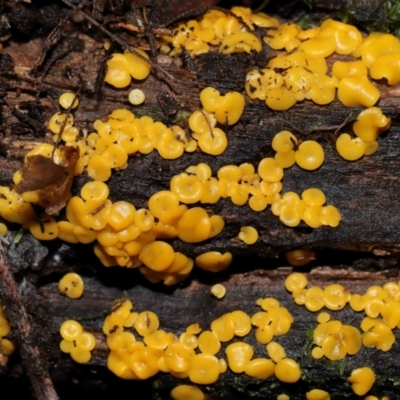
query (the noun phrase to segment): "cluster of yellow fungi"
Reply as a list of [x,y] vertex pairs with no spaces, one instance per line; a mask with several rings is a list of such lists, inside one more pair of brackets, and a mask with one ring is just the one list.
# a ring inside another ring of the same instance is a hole
[[7,316],[6,312],[1,300],[0,301],[0,355],[7,356],[11,355],[13,352],[15,348],[14,343],[5,337],[10,333],[11,329]]
[[[125,379],[146,379],[160,372],[169,373],[178,378],[188,378],[192,383],[205,385],[214,383],[228,368],[235,373],[243,373],[250,377],[263,380],[275,375],[281,382],[295,382],[300,379],[301,372],[298,364],[295,360],[286,357],[285,351],[281,345],[272,341],[273,337],[285,335],[290,329],[293,319],[289,311],[273,298],[267,298],[256,301],[263,310],[250,316],[243,311],[238,310],[222,315],[211,323],[210,330],[202,330],[198,323],[192,324],[179,336],[160,329],[158,316],[152,311],[132,312],[133,305],[129,300],[117,301],[111,313],[104,321],[103,329],[110,351],[107,363],[108,368],[118,376]],[[253,358],[254,352],[252,346],[242,340],[235,340],[235,337],[243,338],[251,333],[252,326],[256,327],[254,334],[257,341],[265,346],[268,357]],[[221,350],[221,343],[231,342],[225,349],[226,358],[219,358],[215,355]],[[178,390],[183,392],[195,390],[186,387]],[[130,328],[134,328],[136,332],[142,339],[137,338]]]
[[80,323],[74,320],[67,320],[62,324],[60,328],[60,332],[62,339],[59,346],[61,351],[70,355],[73,360],[78,363],[86,363],[90,361],[91,357],[91,351],[95,348],[96,344],[96,340],[93,334],[84,331]]
[[[310,227],[337,226],[342,217],[333,205],[325,205],[326,195],[318,188],[307,188],[300,196],[292,191],[281,195],[284,170],[296,164],[304,170],[315,170],[323,164],[325,157],[322,145],[312,140],[300,142],[290,131],[281,131],[272,139],[273,157],[263,158],[256,167],[249,163],[222,166],[214,177],[208,164],[193,165],[171,178],[170,189],[151,194],[146,208],[138,209],[127,201],[110,201],[107,183],[113,169],[121,170],[127,167],[128,157],[137,153],[148,154],[156,149],[162,158],[170,160],[195,151],[217,156],[225,151],[229,143],[223,128],[238,122],[244,110],[246,98],[238,92],[229,92],[222,96],[216,88],[206,87],[200,94],[201,109],[194,111],[188,119],[190,134],[177,125],[168,126],[147,116],[137,117],[128,108],[111,111],[106,121],[95,120],[93,132],[81,131],[75,125],[71,110],[78,106],[79,100],[73,92],[60,95],[59,105],[68,112],[57,112],[48,120],[54,141],[79,148],[79,157],[73,174],[80,175],[85,171],[92,180],[82,187],[80,195],[68,199],[65,219],[43,214],[40,221],[36,220],[32,204],[38,203],[38,192],[30,191],[19,194],[8,187],[0,187],[0,216],[5,220],[20,224],[40,240],[60,239],[70,243],[95,243],[95,253],[104,265],[137,268],[151,281],[172,285],[182,281],[196,265],[208,271],[217,272],[227,268],[232,260],[232,254],[211,251],[192,259],[174,250],[167,240],[177,238],[188,243],[199,243],[221,234],[225,222],[219,215],[210,215],[200,204],[213,204],[222,198],[230,198],[235,205],[242,206],[247,203],[252,210],[259,212],[271,205],[271,210],[285,225],[295,227],[302,221]],[[347,133],[340,135],[336,144],[337,151],[344,159],[352,161],[376,152],[378,135],[390,128],[390,120],[375,105],[381,95],[371,79],[385,79],[390,86],[400,82],[400,40],[391,35],[374,33],[364,38],[354,26],[328,19],[321,26],[305,30],[293,23],[283,23],[263,13],[253,13],[246,7],[233,7],[230,13],[212,9],[199,19],[179,24],[169,36],[161,36],[161,52],[174,56],[186,51],[195,56],[216,48],[223,54],[260,52],[264,43],[279,53],[269,60],[265,68],[252,70],[247,74],[245,88],[248,98],[262,100],[273,110],[287,110],[298,102],[308,100],[324,106],[338,97],[344,106],[365,106],[353,126],[354,139]],[[106,365],[116,375],[125,379],[147,379],[160,371],[202,385],[212,384],[227,370],[263,380],[273,376],[285,383],[297,382],[301,376],[301,368],[273,338],[287,334],[293,322],[292,314],[273,297],[256,300],[262,310],[251,316],[240,310],[227,313],[213,321],[209,330],[202,330],[198,323],[191,324],[180,336],[160,329],[158,316],[151,311],[135,312],[129,300],[117,301],[102,327],[110,350]],[[313,312],[326,308],[332,311],[342,310],[347,304],[355,311],[366,313],[359,329],[331,318],[325,311],[317,316],[318,325],[314,331],[312,357],[340,360],[359,351],[363,345],[388,352],[395,340],[392,330],[400,327],[400,283],[389,282],[382,287],[372,286],[362,295],[351,293],[339,284],[331,284],[324,289],[314,286],[307,288],[307,279],[303,274],[293,273],[284,281],[295,302]],[[136,48],[134,52],[114,53],[108,61],[105,82],[117,88],[127,88],[133,80],[145,80],[151,71],[147,53]],[[79,363],[87,363],[97,342],[77,321],[69,320],[62,324],[60,349]],[[349,380],[356,395],[364,396],[372,387],[376,377],[369,367],[353,370]],[[59,281],[59,291],[74,300],[83,294],[83,280],[76,274],[68,274]],[[170,394],[176,400],[202,400],[206,398],[201,389],[191,385],[179,385]],[[42,155],[62,166],[61,150],[43,142],[26,154],[25,162],[33,155]],[[0,302],[0,354],[9,355],[14,349],[12,342],[4,338],[11,330]],[[254,350],[248,343],[234,338],[245,338],[253,330],[258,343],[264,345],[267,357],[253,358]],[[254,244],[258,238],[257,229],[244,225],[237,237],[247,245]],[[314,258],[314,253],[298,251],[286,256],[293,265],[304,265]],[[313,389],[306,394],[307,400],[330,400],[329,394],[321,389]],[[334,62],[329,75],[326,58],[334,54],[352,56],[355,60]],[[129,92],[129,102],[135,106],[143,103],[145,95],[139,88]],[[216,284],[211,291],[219,300],[225,296],[225,287]],[[225,357],[217,357],[221,343],[232,342],[226,346]],[[21,171],[14,174],[15,185],[22,181]],[[6,236],[7,226],[0,222],[0,235]],[[288,400],[288,396],[282,393],[277,400]],[[263,28],[265,33],[261,40],[258,34]]]

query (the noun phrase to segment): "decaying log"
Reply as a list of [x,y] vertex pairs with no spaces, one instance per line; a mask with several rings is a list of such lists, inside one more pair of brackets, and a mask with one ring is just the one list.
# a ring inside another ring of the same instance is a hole
[[[353,394],[347,380],[352,369],[365,365],[374,365],[378,378],[373,394],[396,399],[400,363],[395,355],[398,348],[397,341],[389,353],[364,348],[360,353],[341,362],[315,361],[310,356],[312,328],[316,326],[316,315],[294,304],[282,283],[291,270],[282,255],[287,249],[311,248],[317,251],[317,259],[308,267],[310,285],[326,286],[328,282],[338,282],[355,293],[363,293],[369,285],[399,280],[397,256],[400,249],[398,192],[400,177],[400,126],[398,112],[399,85],[391,86],[378,82],[381,98],[378,105],[393,120],[390,130],[379,138],[379,151],[352,164],[341,159],[335,151],[336,131],[346,132],[362,108],[346,108],[336,100],[328,106],[318,106],[306,100],[285,112],[272,112],[261,102],[246,98],[246,109],[239,123],[226,129],[230,145],[219,158],[196,152],[171,161],[162,160],[157,153],[131,156],[127,169],[114,173],[109,182],[111,200],[128,200],[138,208],[145,207],[150,194],[168,188],[171,177],[190,166],[206,161],[215,173],[223,165],[249,162],[256,166],[262,158],[273,155],[271,139],[280,130],[291,130],[301,139],[314,138],[324,146],[326,161],[318,171],[308,172],[295,166],[285,172],[283,192],[292,190],[298,193],[309,187],[319,187],[326,193],[329,204],[334,204],[343,216],[338,228],[323,227],[314,230],[303,224],[296,228],[285,227],[268,209],[260,213],[253,212],[247,205],[238,208],[228,198],[206,208],[223,217],[227,226],[219,236],[200,244],[187,244],[177,240],[171,241],[175,249],[193,257],[206,251],[231,251],[235,261],[228,271],[213,276],[197,270],[186,283],[175,288],[149,284],[134,269],[104,268],[89,250],[90,246],[63,244],[59,242],[40,244],[26,232],[18,244],[12,244],[17,226],[7,238],[8,256],[32,327],[31,340],[39,349],[61,398],[76,396],[144,391],[154,398],[166,398],[178,380],[164,373],[146,382],[127,382],[117,379],[105,368],[107,349],[101,330],[102,323],[114,300],[125,296],[133,301],[138,311],[150,309],[159,314],[162,329],[179,334],[191,323],[198,322],[206,330],[213,319],[228,311],[241,309],[251,314],[259,310],[255,302],[259,297],[275,297],[294,314],[295,322],[289,334],[278,339],[290,357],[299,360],[304,372],[300,383],[292,385],[270,380],[261,383],[227,372],[217,384],[204,389],[218,399],[276,398],[277,394],[286,393],[293,399],[303,399],[305,392],[315,387],[326,389],[337,398]],[[11,37],[0,53],[0,185],[11,185],[14,172],[22,166],[24,154],[40,142],[52,140],[45,123],[58,108],[57,98],[66,90],[81,91],[80,106],[74,113],[76,126],[91,133],[95,119],[104,119],[116,107],[129,107],[137,116],[146,115],[169,124],[178,124],[188,131],[187,116],[200,106],[198,93],[206,86],[212,86],[224,93],[230,90],[244,91],[245,74],[252,69],[263,67],[274,54],[265,45],[261,54],[224,56],[214,53],[199,56],[192,60],[159,55],[156,61],[174,80],[155,72],[145,81],[132,84],[146,92],[146,103],[133,108],[126,99],[130,88],[117,90],[103,83],[99,89],[96,83],[107,56],[103,38],[93,26],[90,30],[85,23],[68,22],[58,43],[35,74],[30,71],[42,54],[45,37],[39,36],[23,42]],[[95,333],[98,344],[89,365],[78,365],[58,349],[60,323],[69,318],[79,319],[86,329]],[[56,285],[62,274],[72,270],[80,272],[85,280],[85,295],[74,301],[61,296]],[[17,353],[8,359],[0,359],[0,381],[27,395],[20,383],[25,372],[21,366],[20,357]],[[243,225],[255,226],[261,237],[253,246],[245,246],[236,236]],[[333,315],[345,323],[358,326],[363,316],[346,309]],[[221,302],[210,295],[210,286],[220,281],[227,287],[227,295]],[[255,346],[257,356],[265,355],[265,348],[255,342],[251,333],[245,340]],[[75,179],[73,193],[77,194],[88,178],[84,175]],[[13,332],[17,342],[24,338],[17,332]],[[14,329],[18,326],[15,315],[11,322]]]

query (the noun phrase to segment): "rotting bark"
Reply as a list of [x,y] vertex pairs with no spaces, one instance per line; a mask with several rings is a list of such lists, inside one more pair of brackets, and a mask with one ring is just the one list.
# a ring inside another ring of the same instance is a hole
[[[398,204],[400,128],[397,112],[398,85],[390,87],[380,82],[381,99],[379,105],[392,120],[391,130],[379,139],[380,147],[376,154],[353,163],[342,161],[334,148],[334,131],[349,118],[349,127],[362,108],[347,109],[337,101],[323,108],[306,101],[283,113],[271,112],[262,102],[246,99],[246,110],[238,124],[228,129],[229,143],[227,151],[217,158],[200,153],[188,154],[177,160],[165,162],[155,153],[130,157],[128,169],[113,174],[109,183],[112,200],[130,200],[137,208],[145,207],[148,197],[156,191],[168,188],[172,176],[199,162],[208,162],[215,173],[224,164],[250,162],[256,165],[262,158],[273,154],[270,144],[273,135],[280,130],[292,130],[302,139],[312,137],[323,143],[327,160],[319,170],[311,173],[293,167],[285,173],[284,191],[294,190],[298,193],[310,186],[317,186],[327,194],[328,202],[338,207],[344,218],[337,229],[321,228],[313,230],[304,225],[294,229],[283,226],[269,210],[259,213],[252,212],[248,206],[236,207],[227,199],[207,208],[225,219],[226,227],[221,235],[205,243],[192,245],[172,240],[175,249],[193,257],[205,251],[231,251],[237,259],[227,273],[213,275],[196,272],[188,282],[177,288],[165,288],[148,284],[134,270],[104,269],[86,247],[51,243],[45,246],[30,241],[28,233],[19,245],[13,245],[12,264],[27,312],[34,320],[31,341],[40,348],[41,357],[51,365],[50,372],[61,398],[102,392],[150,390],[155,398],[165,398],[178,380],[161,373],[148,382],[120,382],[104,367],[107,351],[101,329],[102,321],[114,300],[125,295],[133,301],[137,310],[151,309],[160,315],[161,328],[179,334],[191,323],[199,321],[205,330],[215,317],[238,308],[250,313],[257,311],[256,298],[274,296],[294,314],[295,322],[290,333],[280,339],[290,357],[300,360],[304,373],[301,383],[295,386],[280,384],[274,379],[258,385],[244,377],[227,373],[221,381],[207,390],[218,399],[273,398],[284,391],[293,399],[304,398],[304,392],[316,387],[350,396],[352,390],[344,384],[352,369],[370,362],[376,366],[379,379],[375,394],[395,398],[399,364],[394,354],[398,344],[388,353],[367,349],[341,363],[314,361],[307,352],[309,328],[316,325],[315,315],[294,304],[282,284],[290,270],[282,258],[275,259],[280,253],[293,248],[312,248],[317,250],[317,261],[311,264],[310,283],[326,287],[328,280],[340,283],[353,292],[362,293],[369,285],[398,280],[398,263],[400,214]],[[96,93],[96,78],[106,55],[99,33],[93,27],[89,33],[86,24],[67,23],[64,34],[35,77],[29,72],[41,54],[44,38],[40,37],[24,42],[9,40],[0,54],[1,133],[0,185],[10,185],[14,172],[21,167],[24,155],[40,141],[52,142],[44,123],[57,109],[57,98],[64,90],[77,90],[83,81],[81,103],[74,115],[77,126],[91,130],[94,119],[104,119],[115,107],[131,107],[127,101],[128,90],[115,90],[105,84]],[[272,55],[265,46],[261,54],[224,56],[217,54],[202,55],[191,61],[159,56],[157,61],[175,80],[159,80],[160,76],[152,75],[144,82],[133,83],[147,94],[145,105],[133,109],[136,115],[150,115],[156,120],[185,126],[190,112],[199,107],[198,95],[203,87],[210,85],[222,91],[243,90],[246,71],[263,66]],[[58,351],[58,326],[67,318],[80,318],[86,329],[95,332],[98,345],[88,366],[79,366]],[[59,295],[56,282],[68,270],[76,270],[84,274],[86,290],[82,299],[74,302]],[[256,226],[260,240],[254,246],[245,246],[236,237],[242,225]],[[13,356],[5,366],[0,363],[0,376],[9,377],[8,384],[12,386],[12,377],[21,374],[18,356]],[[227,289],[227,297],[219,302],[208,293],[212,284],[222,281]],[[362,317],[346,310],[334,315],[345,323],[358,325]],[[167,85],[174,97],[174,107],[163,107]],[[87,178],[83,176],[75,179],[74,193],[78,193]],[[19,317],[10,313],[10,318],[15,327]],[[63,16],[59,16],[46,32],[50,32]],[[258,345],[256,355],[264,355],[262,346]],[[77,383],[76,390],[68,387],[73,380]],[[244,340],[254,343],[253,334]],[[177,113],[170,112],[178,104]],[[35,250],[26,257],[23,252],[30,251]],[[15,334],[15,339],[22,340],[22,336]],[[39,73],[48,69],[46,76]]]

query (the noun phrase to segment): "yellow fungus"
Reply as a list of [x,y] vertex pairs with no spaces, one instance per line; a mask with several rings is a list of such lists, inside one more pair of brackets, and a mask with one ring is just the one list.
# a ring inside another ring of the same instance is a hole
[[330,397],[329,393],[323,390],[319,389],[312,389],[312,390],[306,393],[306,399],[309,400],[330,400]]
[[[73,109],[78,107],[79,103],[79,101],[75,94],[71,92],[64,92],[59,98],[59,103],[64,109],[68,109],[70,107]],[[72,104],[73,101],[73,106]]]
[[80,275],[73,273],[69,273],[64,275],[62,279],[60,280],[58,285],[60,292],[64,294],[68,297],[72,299],[76,299],[82,296],[84,289],[84,283]]
[[230,313],[230,317],[233,321],[234,329],[234,333],[236,336],[243,337],[247,335],[250,332],[251,328],[251,320],[249,316],[244,312],[240,310],[236,310]]
[[315,141],[310,140],[304,142],[299,145],[298,149],[295,154],[295,159],[297,164],[302,168],[308,170],[314,170],[320,167],[324,161],[324,152],[322,147],[319,143]]
[[122,54],[118,53],[114,53],[111,57],[106,63],[107,67],[107,71],[105,76],[104,81],[117,88],[123,88],[129,85],[131,81],[131,77],[129,74],[129,66],[127,58]]
[[217,109],[221,103],[222,99],[220,92],[216,89],[212,87],[207,87],[201,91],[200,95],[200,99],[201,103],[205,110],[209,113],[214,113]]
[[60,329],[60,333],[64,340],[70,341],[71,342],[77,340],[80,335],[81,335],[83,331],[82,327],[79,322],[78,322],[74,320],[67,320],[61,325]]
[[211,229],[211,224],[210,219],[207,213],[203,208],[199,207],[195,207],[186,211],[179,220],[176,226],[179,238],[184,241],[190,243],[195,243],[200,242],[209,238],[210,233]]
[[244,110],[245,102],[243,95],[237,92],[228,92],[222,98],[215,112],[215,117],[218,122],[222,124],[232,125],[236,123],[240,118]]
[[[125,58],[127,61],[127,65],[129,74],[135,79],[140,80],[147,78],[150,73],[151,67],[149,63],[145,61],[140,58],[134,53],[130,52],[127,49],[124,54]],[[146,52],[139,48],[135,48],[135,51],[139,53],[143,57],[148,59],[149,58]]]
[[158,329],[159,325],[159,321],[158,316],[154,313],[150,311],[144,311],[139,314],[134,324],[134,326],[139,335],[144,336],[148,335],[152,333]]
[[324,299],[325,305],[328,309],[333,310],[339,310],[344,308],[347,303],[350,299],[351,295],[349,291],[345,289],[342,285],[336,284],[331,284],[326,287],[324,291]]
[[54,218],[46,214],[42,214],[40,221],[36,220],[31,220],[28,225],[30,231],[33,236],[40,240],[53,240],[57,238],[58,234],[58,226]]
[[241,240],[246,244],[250,245],[255,243],[258,239],[258,233],[256,229],[250,226],[243,226],[245,227],[241,227],[240,232],[238,236],[240,240]]
[[304,266],[306,265],[315,259],[315,252],[310,250],[292,250],[294,251],[287,252],[286,251],[285,256],[288,262],[293,266]]
[[226,342],[231,340],[234,336],[234,321],[230,313],[223,315],[211,322],[211,330],[217,337],[219,341]]
[[142,104],[145,100],[145,93],[141,90],[136,88],[136,89],[131,90],[128,95],[128,99],[130,103],[134,105],[138,105]]
[[[67,114],[58,112],[54,114],[53,114],[49,121],[48,125],[51,132],[55,133],[56,134],[60,134],[61,132],[62,127],[64,127],[64,131],[67,131],[72,128],[74,122],[74,118],[72,114]],[[26,156],[27,157],[29,155],[31,154],[29,152]]]
[[343,132],[338,138],[336,142],[336,148],[340,156],[349,161],[354,161],[360,158],[364,155],[366,146],[364,141],[359,137],[352,139],[349,134]]
[[300,289],[304,289],[307,285],[307,279],[305,275],[300,273],[292,273],[286,278],[285,283],[285,287],[289,292],[293,292],[296,290]]
[[8,229],[6,225],[2,223],[0,223],[0,235],[4,237],[6,236]]
[[223,39],[220,46],[220,52],[223,54],[229,54],[239,52],[245,52],[250,53],[253,49],[257,52],[261,52],[261,43],[257,36],[248,32],[243,31],[241,32],[236,32],[226,36]]
[[226,292],[226,288],[222,285],[220,284],[216,284],[211,287],[211,292],[216,298],[221,299],[225,296]]
[[219,374],[219,364],[218,360],[214,355],[208,354],[196,354],[191,357],[189,362],[190,366],[188,374],[190,381],[199,384],[204,384],[206,385],[211,384],[217,381]]
[[375,374],[371,368],[367,367],[364,367],[353,370],[348,380],[352,384],[352,388],[355,394],[360,396],[364,395],[371,389],[375,382]]
[[94,335],[88,332],[84,332],[75,340],[76,347],[84,351],[91,351],[95,348],[96,344],[96,341]]
[[192,204],[200,201],[202,195],[203,189],[202,183],[199,178],[195,175],[189,175],[186,173],[182,173],[173,177],[170,182],[171,192],[177,195],[179,200],[184,203],[188,204]]
[[175,400],[202,400],[205,398],[204,394],[198,387],[190,385],[178,385],[171,391],[170,396]]
[[219,272],[227,268],[231,264],[232,260],[232,254],[229,252],[222,254],[220,252],[213,251],[207,252],[200,255],[196,257],[195,262],[197,266],[205,270],[213,272]]
[[301,374],[300,366],[295,360],[288,358],[284,358],[277,363],[275,367],[275,375],[280,382],[291,383],[297,382],[300,378]]
[[91,200],[100,202],[105,200],[107,199],[109,194],[109,190],[108,186],[104,183],[100,181],[92,181],[87,183],[82,187],[81,192],[81,197],[85,200]]
[[159,241],[154,241],[154,242],[147,244],[142,250],[139,255],[139,258],[146,266],[154,271],[163,271],[170,267],[174,260],[175,254],[172,246],[165,242]]
[[200,335],[198,341],[198,345],[199,349],[202,353],[206,353],[214,355],[217,354],[221,347],[220,341],[215,333],[211,331],[203,331]]
[[236,342],[227,346],[225,351],[227,356],[228,365],[231,370],[236,373],[244,372],[247,365],[253,356],[254,352],[253,348],[249,344],[242,342]]
[[246,364],[244,372],[247,375],[254,378],[264,380],[270,377],[274,374],[275,370],[275,364],[271,360],[264,358],[257,358],[250,361]]
[[87,168],[88,175],[94,180],[102,181],[106,181],[110,178],[111,174],[111,168],[100,154],[95,154],[94,156],[90,158]]
[[398,38],[393,35],[382,33],[372,33],[367,37],[363,41],[353,52],[353,56],[357,57],[361,57],[362,61],[366,66],[369,69],[377,58],[381,56],[387,54],[400,52],[400,42]]
[[73,347],[75,348],[72,348],[70,353],[71,357],[75,362],[83,364],[89,362],[91,358],[91,354],[90,351],[86,350],[82,350],[82,349],[78,347]]
[[329,313],[325,312],[320,312],[322,313],[319,313],[317,317],[317,321],[320,323],[328,322],[330,320],[330,316]]
[[270,358],[276,363],[277,363],[283,359],[286,358],[286,353],[284,349],[279,343],[275,342],[271,342],[266,345],[267,352]]
[[322,348],[320,347],[314,347],[311,352],[312,357],[315,359],[322,359],[320,358],[324,357],[324,352]]
[[371,83],[367,77],[348,77],[341,80],[338,86],[338,98],[345,106],[350,107],[357,106],[372,107],[378,100],[380,96],[380,93],[377,87]]
[[283,177],[284,174],[282,169],[273,158],[265,158],[263,159],[262,159],[258,166],[258,173],[262,179],[268,182],[272,182],[272,183],[280,181]]
[[228,143],[227,138],[225,132],[218,128],[213,128],[211,132],[203,133],[198,139],[198,145],[202,151],[208,154],[215,155],[219,155],[223,153],[226,148]]

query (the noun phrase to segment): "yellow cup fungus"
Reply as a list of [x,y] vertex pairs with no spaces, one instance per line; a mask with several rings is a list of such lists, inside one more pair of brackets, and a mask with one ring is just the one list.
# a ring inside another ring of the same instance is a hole
[[288,383],[292,383],[296,382],[300,379],[301,375],[301,370],[299,364],[294,360],[290,358],[284,358],[276,363],[275,370],[275,374],[276,378],[282,382]]
[[211,292],[217,299],[221,299],[224,297],[225,297],[226,292],[226,288],[221,284],[216,284],[211,287]]
[[68,109],[69,108],[74,109],[78,107],[79,103],[79,101],[75,94],[71,92],[64,92],[59,98],[59,103],[64,109]]
[[232,260],[232,255],[229,251],[223,254],[215,251],[210,251],[212,252],[207,252],[200,255],[196,257],[195,261],[196,265],[205,270],[213,272],[219,272],[227,268],[231,264]]
[[352,388],[354,393],[360,396],[364,395],[371,389],[375,382],[375,375],[372,369],[368,367],[356,368],[358,369],[353,370],[348,380],[352,384]]
[[292,266],[299,267],[307,265],[309,263],[315,259],[315,252],[310,250],[295,250],[284,253],[287,260]]
[[306,393],[306,399],[309,400],[330,400],[330,397],[329,393],[323,390],[319,389],[312,389],[312,390]]
[[[117,88],[123,88],[127,86],[131,83],[131,78],[142,80],[148,77],[151,68],[149,63],[141,59],[134,53],[127,51],[123,54],[115,52],[107,62],[107,72],[104,81]],[[142,57],[147,58],[149,57],[142,49],[135,49]]]
[[63,339],[60,343],[60,347],[61,351],[65,352],[70,354],[71,358],[75,361],[79,363],[86,363],[90,361],[91,357],[91,351],[96,347],[96,341],[94,336],[90,333],[84,332],[82,327],[77,321],[71,320],[67,320],[61,325],[60,329],[60,333]]
[[173,399],[176,400],[202,400],[205,398],[204,394],[198,387],[190,385],[179,385],[172,389],[172,390],[170,394]]
[[59,282],[58,286],[61,293],[66,295],[67,297],[72,299],[76,299],[82,296],[84,289],[84,283],[80,275],[73,273],[69,273],[65,275]]
[[145,100],[145,93],[140,89],[136,88],[131,90],[128,95],[128,101],[133,105],[138,105],[142,104]]
[[0,299],[0,355],[5,356],[9,356],[15,351],[15,346],[13,342],[5,337],[11,332],[11,327],[7,317],[6,311],[4,305]]
[[325,155],[324,157],[324,152],[322,146],[318,142],[311,140],[302,143],[298,146],[298,150],[295,153],[295,160],[298,165],[302,168],[308,170],[314,170],[320,167],[324,161]]
[[242,240],[245,244],[250,245],[255,243],[258,239],[258,234],[257,230],[253,227],[249,226],[244,226],[243,228],[242,226],[238,236],[240,240]]

